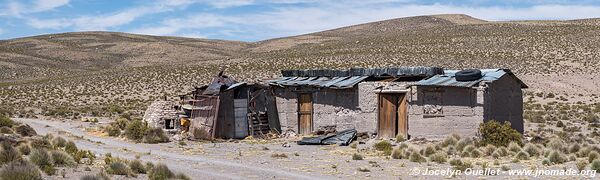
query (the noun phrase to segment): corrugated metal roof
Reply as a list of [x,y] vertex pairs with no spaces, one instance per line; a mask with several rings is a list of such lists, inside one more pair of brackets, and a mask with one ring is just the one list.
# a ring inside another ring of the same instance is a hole
[[342,89],[350,88],[368,78],[368,76],[347,76],[343,77],[284,77],[272,80],[266,82],[271,85],[284,86],[309,86],[325,88]]
[[406,77],[429,77],[434,75],[443,74],[443,69],[438,67],[394,67],[390,68],[352,68],[349,70],[332,70],[328,69],[306,70],[283,70],[281,74],[285,77],[337,77],[360,76],[372,76],[376,77],[381,76]]
[[443,75],[436,75],[430,78],[419,81],[416,85],[419,86],[441,86],[462,87],[472,87],[476,85],[482,81],[494,81],[500,78],[505,75],[509,75],[513,77],[518,83],[520,83],[522,88],[527,88],[527,85],[525,84],[513,74],[510,70],[506,69],[481,69],[482,74],[482,78],[472,81],[457,81],[454,74],[460,70],[445,70]]

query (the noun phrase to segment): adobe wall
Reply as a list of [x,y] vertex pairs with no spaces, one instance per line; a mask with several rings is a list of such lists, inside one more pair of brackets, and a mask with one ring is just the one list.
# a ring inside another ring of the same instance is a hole
[[[484,89],[463,88],[453,87],[418,87],[413,86],[411,93],[411,100],[409,103],[408,135],[412,138],[416,138],[439,139],[444,138],[448,135],[454,133],[464,136],[476,136],[479,124],[483,122],[484,100]],[[431,106],[432,102],[437,100],[426,99],[432,96],[425,97],[424,92],[430,92],[432,91],[441,92],[441,104],[437,106]],[[441,113],[431,113],[437,110],[441,110]]]

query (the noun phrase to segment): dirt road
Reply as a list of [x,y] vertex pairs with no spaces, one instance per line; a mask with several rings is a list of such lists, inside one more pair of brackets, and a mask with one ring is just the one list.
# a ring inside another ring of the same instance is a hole
[[140,160],[166,164],[175,171],[184,173],[195,179],[333,179],[330,176],[309,174],[289,169],[280,169],[276,164],[238,161],[228,159],[222,155],[210,157],[200,154],[192,154],[181,151],[173,150],[176,143],[156,144],[139,144],[116,138],[91,135],[85,132],[84,128],[87,123],[72,121],[62,122],[37,119],[14,119],[30,125],[40,134],[52,133],[61,135],[74,141],[80,149],[86,149],[91,150],[99,154],[112,153],[113,156],[129,159],[134,159],[136,155],[144,154]]

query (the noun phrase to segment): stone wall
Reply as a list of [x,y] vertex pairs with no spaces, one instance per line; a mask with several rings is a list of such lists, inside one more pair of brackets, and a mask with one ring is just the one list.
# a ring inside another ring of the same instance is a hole
[[479,124],[483,121],[484,101],[484,89],[479,89],[456,87],[413,87],[409,104],[409,124],[408,133],[410,138],[417,138],[438,139],[443,138],[450,134],[455,133],[464,136],[475,136],[477,132]]
[[[178,117],[177,113],[175,112],[173,108],[175,104],[174,102],[168,101],[155,101],[151,103],[151,104],[147,109],[143,117],[143,121],[149,123],[147,124],[151,127],[158,127],[165,128],[164,119],[177,119]],[[175,124],[177,128],[177,126],[179,125]]]

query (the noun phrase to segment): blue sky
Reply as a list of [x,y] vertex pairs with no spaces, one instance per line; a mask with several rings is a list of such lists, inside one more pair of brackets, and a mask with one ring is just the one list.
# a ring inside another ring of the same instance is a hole
[[247,41],[255,41],[314,32],[361,23],[411,16],[435,14],[460,13],[487,20],[562,19],[600,18],[600,0],[569,1],[565,0],[507,0],[503,1],[481,0],[350,0],[344,1],[320,0],[179,0],[0,0],[0,39],[8,39],[42,34],[79,31],[113,31],[154,35],[182,36],[186,37],[220,39]]

